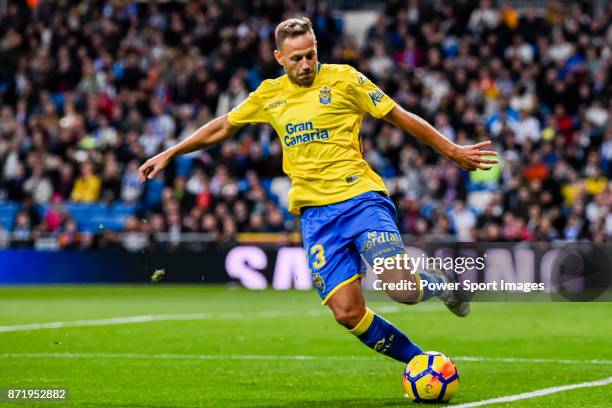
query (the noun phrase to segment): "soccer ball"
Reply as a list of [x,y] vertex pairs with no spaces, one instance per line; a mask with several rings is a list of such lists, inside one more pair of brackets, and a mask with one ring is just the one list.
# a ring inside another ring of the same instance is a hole
[[405,395],[415,402],[447,402],[451,400],[459,390],[459,376],[456,366],[450,358],[438,352],[424,352],[411,359],[404,372],[403,380]]

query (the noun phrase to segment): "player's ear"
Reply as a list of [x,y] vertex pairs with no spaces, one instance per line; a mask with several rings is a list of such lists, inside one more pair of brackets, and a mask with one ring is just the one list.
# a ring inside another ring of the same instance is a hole
[[274,50],[274,57],[278,63],[282,66],[283,66],[281,54],[279,50]]

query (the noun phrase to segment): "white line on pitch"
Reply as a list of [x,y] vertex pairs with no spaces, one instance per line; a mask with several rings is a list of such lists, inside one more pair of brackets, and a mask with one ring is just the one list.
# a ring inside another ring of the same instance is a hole
[[485,357],[471,357],[465,356],[463,357],[452,357],[452,360],[456,361],[477,362],[493,362],[516,363],[544,363],[567,364],[598,364],[605,365],[612,364],[612,360],[601,360],[597,359],[589,360],[560,359],[536,358],[507,358]]
[[582,388],[604,386],[612,384],[612,376],[594,381],[547,388],[529,392],[501,397],[485,400],[449,406],[449,408],[468,408],[506,402],[511,402],[524,399],[534,398],[542,396],[561,392],[576,389]]
[[[70,327],[81,327],[128,324],[142,323],[160,321],[199,320],[222,319],[265,318],[311,316],[321,316],[331,314],[328,310],[324,308],[312,309],[305,312],[290,312],[275,310],[262,311],[253,313],[233,312],[209,313],[173,314],[143,315],[135,316],[116,317],[90,320],[68,321],[50,322],[0,326],[0,333],[22,331],[63,328]],[[380,313],[419,312],[425,312],[442,310],[441,308],[420,306],[416,308],[409,308],[398,306],[382,306],[377,308]]]
[[358,356],[319,356],[297,355],[250,355],[196,354],[151,354],[129,353],[86,353],[10,353],[0,354],[1,358],[65,358],[70,359],[93,358],[124,359],[150,359],[173,360],[295,360],[299,361],[310,360],[364,360],[365,358]]
[[[376,356],[347,356],[329,355],[325,356],[303,355],[245,355],[239,354],[235,355],[217,354],[164,354],[124,353],[99,353],[84,352],[80,353],[8,353],[0,354],[1,358],[93,358],[126,359],[145,359],[208,360],[356,360],[371,361]],[[516,362],[580,365],[590,364],[593,365],[612,365],[612,360],[578,360],[556,359],[530,358],[506,358],[462,356],[453,358],[454,361],[479,362],[518,363]]]

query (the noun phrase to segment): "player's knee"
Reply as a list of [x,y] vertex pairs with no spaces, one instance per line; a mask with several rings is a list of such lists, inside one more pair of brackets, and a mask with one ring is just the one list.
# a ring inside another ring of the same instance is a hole
[[349,329],[354,328],[362,319],[366,312],[364,305],[355,305],[355,306],[343,308],[340,308],[333,310],[336,321],[341,325]]
[[359,323],[365,314],[366,310],[365,305],[365,301],[361,292],[361,285],[359,281],[355,280],[340,288],[329,300],[327,304],[332,311],[337,322],[346,328],[351,329]]

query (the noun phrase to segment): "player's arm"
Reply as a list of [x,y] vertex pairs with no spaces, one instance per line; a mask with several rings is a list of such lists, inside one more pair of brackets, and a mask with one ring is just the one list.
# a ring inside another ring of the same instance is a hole
[[496,159],[488,158],[485,156],[497,156],[496,152],[487,150],[483,150],[491,144],[491,141],[485,141],[474,145],[464,146],[457,145],[448,139],[422,118],[405,110],[400,105],[396,105],[382,118],[386,121],[414,136],[419,140],[429,145],[445,157],[455,162],[462,168],[466,170],[473,170],[477,169],[488,170],[492,168],[491,164],[498,163]]
[[226,114],[215,119],[202,126],[187,138],[179,143],[151,158],[144,163],[139,169],[139,174],[141,182],[153,178],[169,164],[173,158],[197,150],[207,148],[222,142],[229,138],[239,130],[241,126],[232,125],[228,119],[228,115]]

